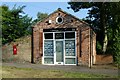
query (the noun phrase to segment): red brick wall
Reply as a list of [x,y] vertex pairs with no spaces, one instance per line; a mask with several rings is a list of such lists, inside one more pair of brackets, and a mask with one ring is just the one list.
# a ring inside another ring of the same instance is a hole
[[[89,33],[90,29],[89,27],[83,27],[79,28],[77,41],[78,45],[77,49],[78,47],[77,51],[78,57],[78,64],[80,65],[84,65],[89,66],[89,61],[90,47],[90,31]],[[80,38],[80,36],[81,36],[81,37]],[[80,47],[80,45],[81,45],[81,46]],[[81,49],[80,50],[80,48],[81,48]]]
[[[55,12],[48,17],[48,18],[41,22],[37,23],[34,27],[34,33],[33,31],[34,39],[34,55],[35,61],[39,61],[40,64],[41,62],[42,56],[41,56],[43,49],[42,44],[43,46],[43,39],[42,41],[43,37],[42,39],[43,36],[42,35],[43,29],[56,28],[75,28],[77,29],[76,34],[77,35],[76,39],[77,43],[76,44],[77,48],[76,52],[77,51],[78,64],[81,65],[89,65],[89,61],[90,47],[90,28],[86,23],[81,21],[76,18],[72,17],[71,15],[67,14],[62,11],[57,11]],[[63,23],[61,24],[57,24],[56,22],[56,18],[58,15],[59,12],[61,17],[62,16],[64,19]],[[52,23],[51,24],[45,23],[49,20],[52,20]],[[81,50],[81,58],[80,55],[80,48]],[[81,33],[80,35],[80,31],[81,29]],[[81,39],[81,43],[80,43],[80,39]],[[80,37],[81,35],[81,38]],[[81,44],[81,47],[80,45]]]
[[40,47],[39,39],[40,41],[39,36],[40,38],[39,32],[39,28],[35,27],[33,31],[33,45],[34,51],[33,49],[34,57],[34,62],[36,63],[40,63],[40,50],[39,45]]
[[[31,36],[30,35],[28,36],[22,37],[18,39],[17,38],[15,42],[11,42],[10,44],[3,45],[2,48],[2,60],[3,62],[7,62],[20,63],[31,62]],[[17,54],[15,55],[13,55],[13,45],[17,45]]]
[[106,64],[113,63],[113,59],[112,55],[96,55],[96,64]]

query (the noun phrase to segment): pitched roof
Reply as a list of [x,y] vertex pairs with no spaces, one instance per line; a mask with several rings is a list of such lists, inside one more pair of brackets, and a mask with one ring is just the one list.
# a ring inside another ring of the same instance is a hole
[[85,22],[82,20],[71,14],[66,12],[67,11],[64,11],[60,8],[59,8],[54,12],[60,11],[66,14],[71,16],[76,19],[85,24],[90,25],[86,22]]
[[81,20],[75,16],[64,11],[60,8],[58,8],[58,9],[53,12],[54,13],[49,14],[47,18],[43,19],[42,21],[38,21],[33,27],[37,24],[43,21],[49,17],[53,14],[59,11],[60,11],[68,15],[69,15],[74,18],[87,25],[90,25],[88,23],[83,21],[84,20]]

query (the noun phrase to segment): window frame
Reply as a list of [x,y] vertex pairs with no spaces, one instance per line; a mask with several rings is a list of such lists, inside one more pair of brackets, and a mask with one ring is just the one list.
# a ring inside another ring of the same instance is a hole
[[[56,51],[55,46],[56,45],[55,42],[57,40],[63,40],[64,53],[63,64],[64,65],[77,65],[77,55],[76,48],[77,50],[76,45],[76,31],[61,31],[59,32],[43,32],[43,50],[42,63],[44,65],[56,65],[56,61],[55,63],[56,59],[55,52]],[[65,53],[65,40],[74,40],[75,42],[75,56],[66,56]],[[53,56],[52,57],[50,56],[44,56],[44,41],[46,40],[53,40],[53,50],[54,48],[53,52]],[[74,32],[75,34],[75,38],[71,38],[67,39],[65,37],[65,33],[67,32]],[[64,39],[55,39],[55,33],[64,33]],[[45,64],[44,62],[44,58],[53,58],[53,64]],[[72,58],[75,59],[75,64],[66,64],[65,62],[67,57],[67,59],[71,58],[70,59]],[[45,39],[44,34],[45,33],[53,33],[53,39]]]

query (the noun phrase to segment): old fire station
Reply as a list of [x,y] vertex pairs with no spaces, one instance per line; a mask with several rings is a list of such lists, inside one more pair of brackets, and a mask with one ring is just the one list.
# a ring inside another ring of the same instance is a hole
[[91,28],[88,23],[85,22],[68,13],[64,11],[59,8],[57,10],[52,13],[45,19],[40,22],[39,22],[33,26],[32,31],[32,62],[37,63],[39,63],[45,65],[80,65],[91,66],[95,63],[96,51],[96,35],[94,31]]

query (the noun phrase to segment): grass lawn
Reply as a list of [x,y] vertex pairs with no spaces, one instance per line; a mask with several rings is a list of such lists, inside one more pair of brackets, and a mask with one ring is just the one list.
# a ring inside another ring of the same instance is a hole
[[3,66],[2,69],[2,77],[5,78],[117,78],[117,76],[104,75],[92,74],[88,74],[77,72],[68,72],[57,70],[45,70],[39,69],[25,68],[19,68],[13,67]]

